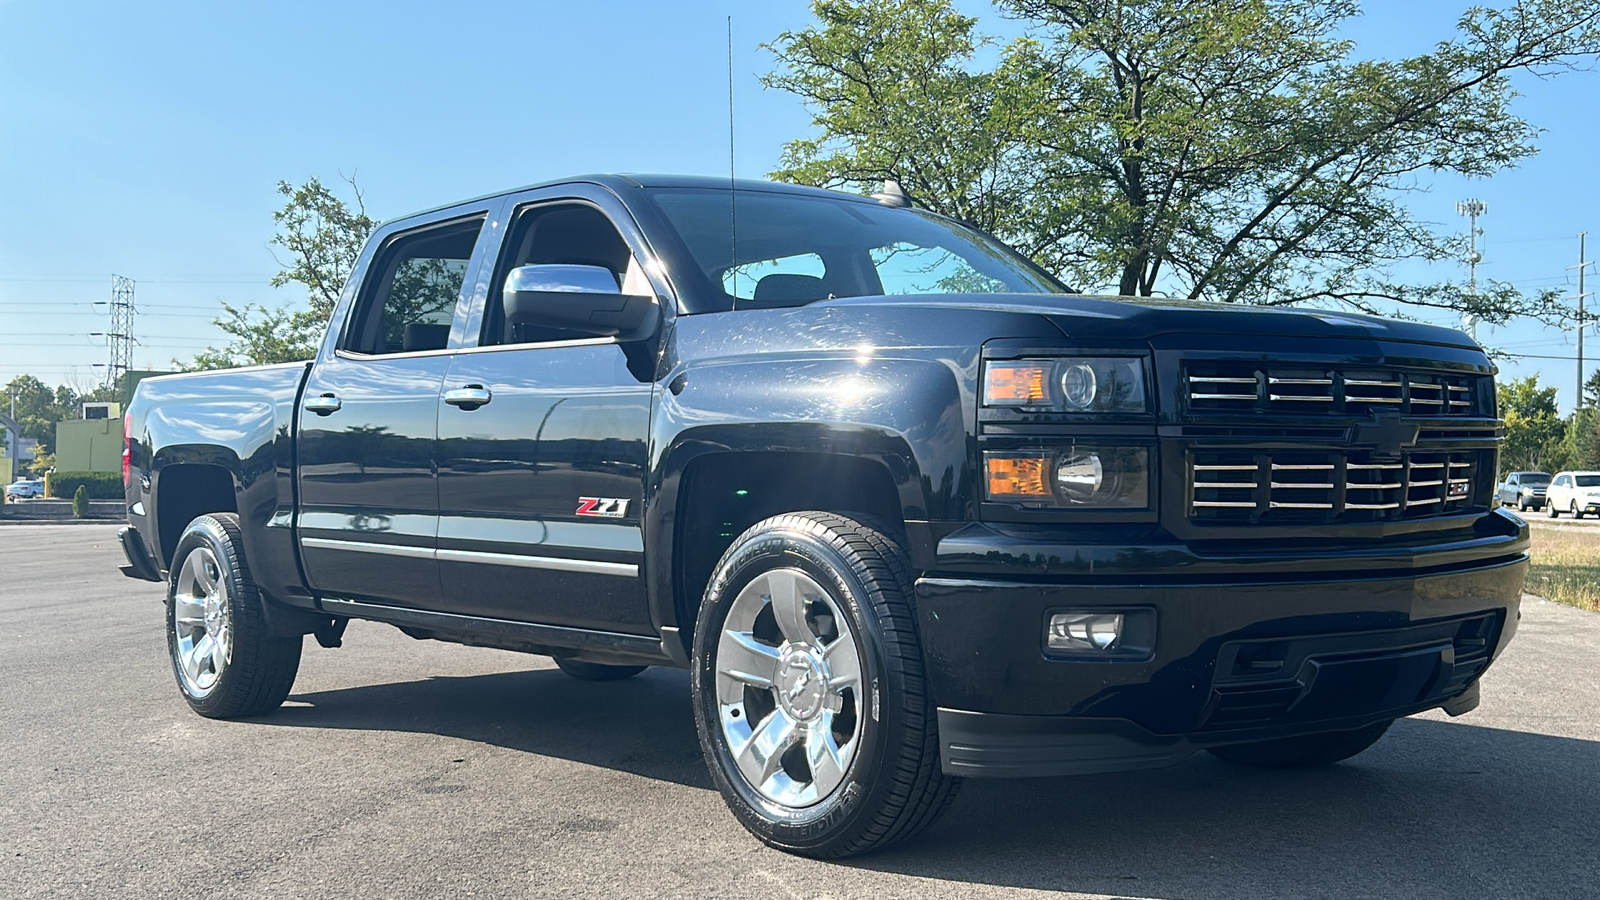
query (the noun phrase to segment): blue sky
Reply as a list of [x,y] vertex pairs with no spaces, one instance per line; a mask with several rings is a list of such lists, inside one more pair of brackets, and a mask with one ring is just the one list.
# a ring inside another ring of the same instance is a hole
[[[723,174],[728,168],[726,16],[734,15],[737,174],[761,178],[775,166],[784,141],[807,133],[810,117],[795,99],[757,84],[772,59],[756,45],[811,21],[802,0],[733,3],[591,2],[166,2],[161,3],[0,0],[0,384],[21,372],[86,388],[101,380],[106,312],[113,272],[138,280],[135,366],[161,367],[223,340],[211,323],[221,301],[277,305],[300,298],[299,290],[266,285],[278,267],[269,249],[277,181],[357,173],[370,213],[380,218],[559,176],[600,170]],[[1600,187],[1593,176],[1600,129],[1593,115],[1600,74],[1580,71],[1551,80],[1521,79],[1518,113],[1544,129],[1538,158],[1488,181],[1438,180],[1410,200],[1420,218],[1465,232],[1455,202],[1473,196],[1488,202],[1480,277],[1506,279],[1526,289],[1570,288],[1579,230],[1593,229],[1590,258],[1600,257]],[[1451,34],[1465,2],[1373,3],[1347,30],[1365,56],[1421,53]],[[1519,353],[1573,357],[1572,334],[1519,323],[1479,333],[1485,343]],[[1539,372],[1570,408],[1576,363],[1565,358],[1503,361],[1503,378]],[[993,32],[1015,33],[985,2],[960,2]],[[1460,274],[1444,269],[1400,273],[1420,280]]]

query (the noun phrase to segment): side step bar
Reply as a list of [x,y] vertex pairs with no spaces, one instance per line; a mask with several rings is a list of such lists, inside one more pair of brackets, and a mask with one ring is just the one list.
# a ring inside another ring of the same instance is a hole
[[320,607],[331,615],[371,620],[395,625],[412,637],[614,664],[678,665],[664,649],[661,638],[470,616],[375,604],[339,598],[322,597]]

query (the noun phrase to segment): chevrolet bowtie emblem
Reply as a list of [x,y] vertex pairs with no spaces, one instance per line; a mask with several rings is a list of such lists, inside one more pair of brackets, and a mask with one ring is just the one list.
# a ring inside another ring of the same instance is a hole
[[1374,413],[1372,421],[1359,423],[1354,426],[1351,441],[1355,445],[1375,445],[1375,456],[1398,458],[1403,449],[1415,446],[1420,428],[1419,424],[1403,422],[1396,413]]

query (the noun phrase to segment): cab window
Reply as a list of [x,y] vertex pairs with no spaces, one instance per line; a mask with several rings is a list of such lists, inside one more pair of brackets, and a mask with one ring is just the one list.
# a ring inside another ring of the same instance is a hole
[[483,223],[483,216],[468,220],[432,226],[392,237],[369,273],[342,348],[371,356],[445,349],[473,249]]
[[814,295],[805,298],[812,300],[827,296],[825,287],[827,271],[822,257],[814,253],[803,253],[785,257],[747,262],[724,269],[721,276],[724,291],[736,300],[757,301],[776,299],[789,299],[798,294]]

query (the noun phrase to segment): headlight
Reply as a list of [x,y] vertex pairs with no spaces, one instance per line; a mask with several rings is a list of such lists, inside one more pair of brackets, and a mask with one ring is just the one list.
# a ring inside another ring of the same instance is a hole
[[987,500],[1042,507],[1114,509],[1145,509],[1149,507],[1149,450],[1142,447],[1113,447],[1076,445],[1065,450],[993,451],[984,453]]
[[989,361],[984,368],[983,402],[985,406],[1071,412],[1108,413],[1141,413],[1148,410],[1148,402],[1143,357],[1122,358],[1075,358]]

